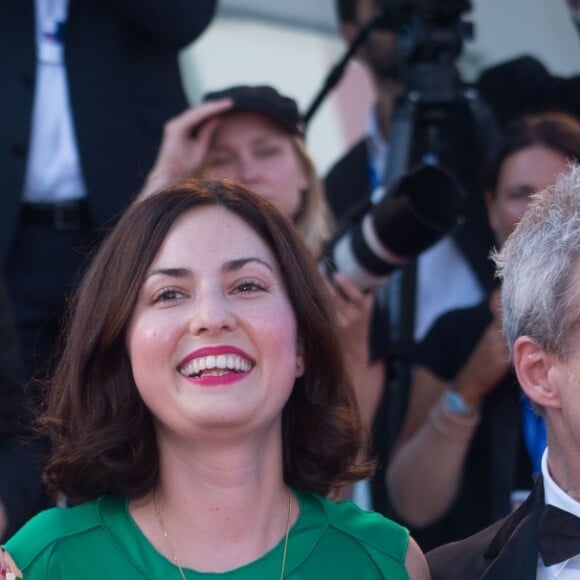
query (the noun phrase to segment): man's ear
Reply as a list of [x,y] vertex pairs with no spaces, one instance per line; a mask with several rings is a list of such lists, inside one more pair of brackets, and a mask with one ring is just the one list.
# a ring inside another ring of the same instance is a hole
[[515,340],[513,352],[514,366],[521,388],[532,401],[542,407],[554,408],[560,406],[560,400],[558,388],[550,379],[550,370],[556,359],[555,355],[547,352],[541,347],[529,336],[520,336]]

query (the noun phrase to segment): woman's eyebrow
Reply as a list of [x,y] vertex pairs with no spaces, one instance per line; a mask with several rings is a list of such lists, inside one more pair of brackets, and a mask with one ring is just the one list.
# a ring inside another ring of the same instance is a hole
[[[256,257],[250,257],[246,258],[241,258],[228,261],[222,266],[222,271],[227,272],[231,272],[239,270],[249,263],[256,263],[265,267],[272,272],[274,272],[274,270],[268,262]],[[156,275],[161,275],[178,278],[193,277],[193,273],[190,269],[183,267],[170,267],[168,268],[158,268],[151,271],[147,274],[146,279],[148,279]]]
[[178,278],[184,278],[192,275],[192,271],[187,268],[181,267],[175,268],[159,268],[151,271],[147,274],[146,279],[156,275],[163,275]]
[[270,264],[263,260],[259,258],[255,257],[250,257],[246,258],[243,258],[227,261],[221,269],[225,272],[230,272],[238,270],[242,268],[249,263],[253,263],[254,262],[264,266],[272,272],[274,272],[274,270]]

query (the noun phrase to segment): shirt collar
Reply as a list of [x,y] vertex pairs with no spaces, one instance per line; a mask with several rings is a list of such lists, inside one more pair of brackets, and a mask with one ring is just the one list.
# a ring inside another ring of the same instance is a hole
[[[574,499],[561,489],[551,476],[548,467],[548,447],[546,447],[541,459],[541,469],[543,480],[544,493],[545,503],[554,506],[580,517],[580,503]],[[580,555],[575,557],[553,565],[548,567],[554,578],[558,578],[566,566],[570,561],[580,559]]]
[[541,468],[543,479],[545,503],[553,505],[561,509],[580,517],[580,502],[577,501],[561,489],[551,476],[548,469],[548,448],[546,448],[542,457],[542,463]]

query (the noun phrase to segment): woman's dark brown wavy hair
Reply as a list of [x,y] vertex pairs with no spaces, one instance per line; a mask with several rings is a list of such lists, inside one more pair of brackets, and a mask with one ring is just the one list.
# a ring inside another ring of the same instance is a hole
[[40,429],[49,436],[52,445],[44,471],[45,481],[53,494],[65,494],[73,503],[88,500],[104,494],[121,494],[133,498],[142,496],[153,489],[158,480],[159,464],[153,417],[141,399],[133,378],[124,339],[145,276],[172,225],[183,214],[204,206],[220,206],[239,216],[262,238],[276,257],[294,312],[304,355],[305,373],[296,382],[290,398],[282,413],[284,478],[289,485],[324,495],[344,484],[369,475],[370,465],[358,462],[365,440],[352,386],[345,367],[333,314],[324,283],[308,250],[288,220],[266,200],[230,182],[187,181],[172,187],[130,207],[100,247],[75,294],[71,307],[62,353],[53,377],[47,385],[46,408],[39,420]]

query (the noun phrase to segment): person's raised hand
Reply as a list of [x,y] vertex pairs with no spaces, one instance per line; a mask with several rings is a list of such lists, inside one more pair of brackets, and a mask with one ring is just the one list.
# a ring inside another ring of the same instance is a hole
[[500,305],[500,290],[495,290],[490,297],[489,305],[493,318],[477,344],[475,349],[466,363],[459,373],[454,382],[454,387],[463,397],[467,403],[474,405],[478,404],[482,398],[495,387],[508,371],[511,365],[509,359],[509,351],[501,328]]
[[374,302],[374,293],[366,293],[360,290],[347,276],[340,272],[334,272],[328,285],[333,301],[345,353],[348,359],[357,364],[366,365],[369,357],[368,353],[369,333],[372,310]]
[[188,109],[165,123],[161,145],[154,165],[148,175],[144,188],[139,194],[138,199],[142,199],[163,188],[182,179],[189,177],[200,167],[206,155],[212,135],[219,124],[221,120],[220,116],[233,106],[233,102],[229,99],[204,102],[196,107]]

